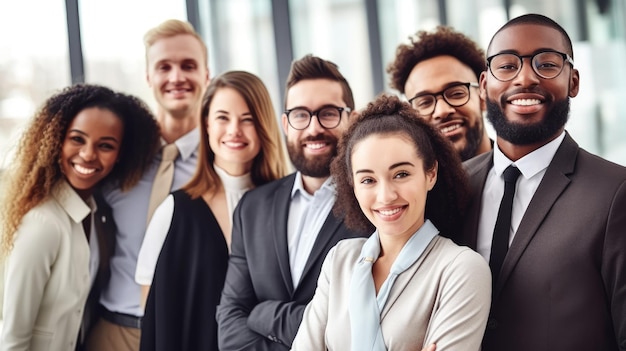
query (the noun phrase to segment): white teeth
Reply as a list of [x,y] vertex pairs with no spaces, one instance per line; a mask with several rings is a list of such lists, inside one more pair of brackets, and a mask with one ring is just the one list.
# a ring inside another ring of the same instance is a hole
[[510,101],[512,102],[510,103],[514,105],[527,106],[536,105],[541,103],[541,101],[537,99],[518,99]]
[[87,175],[94,173],[96,170],[93,168],[86,168],[81,166],[77,164],[75,164],[74,167],[77,172],[82,174]]
[[459,128],[461,128],[461,126],[460,124],[456,124],[454,125],[453,125],[446,127],[440,129],[442,133],[446,133],[450,132]]
[[229,147],[237,148],[245,146],[245,144],[240,142],[224,142],[225,145]]
[[399,207],[392,210],[379,210],[378,212],[383,215],[386,216],[391,216],[399,212],[400,212],[401,208]]
[[326,144],[324,143],[318,143],[314,144],[306,144],[306,147],[312,149],[320,149],[326,146]]

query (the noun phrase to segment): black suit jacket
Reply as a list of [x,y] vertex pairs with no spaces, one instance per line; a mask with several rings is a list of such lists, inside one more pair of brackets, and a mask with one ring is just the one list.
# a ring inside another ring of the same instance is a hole
[[82,350],[88,334],[96,323],[99,317],[99,300],[101,291],[107,284],[110,277],[110,267],[109,262],[114,250],[115,244],[115,235],[116,229],[112,214],[112,209],[105,201],[99,189],[95,189],[93,196],[97,206],[97,210],[94,214],[94,223],[97,236],[99,252],[99,266],[96,278],[88,296],[83,316],[77,349]]
[[[519,351],[626,350],[626,168],[616,165],[580,149],[568,133],[550,164],[524,215],[503,263],[498,284],[495,288],[490,315],[483,343],[483,351]],[[466,220],[463,242],[475,249],[483,190],[487,175],[493,164],[493,151],[465,162],[470,178],[472,196]]]
[[306,304],[311,300],[314,294],[323,261],[328,251],[341,239],[367,235],[369,234],[352,232],[345,227],[342,221],[331,213],[327,218],[316,240],[305,267],[298,287],[294,289],[291,276],[287,239],[287,222],[291,193],[295,178],[295,174],[286,177],[250,191],[243,196],[234,212],[230,261],[220,304],[217,310],[219,347],[221,351],[234,350],[288,350],[299,327]]

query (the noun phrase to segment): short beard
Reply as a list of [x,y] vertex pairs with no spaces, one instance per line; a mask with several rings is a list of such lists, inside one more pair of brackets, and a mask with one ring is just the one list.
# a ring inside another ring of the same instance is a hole
[[570,107],[570,102],[569,97],[563,100],[555,101],[553,104],[552,110],[547,113],[542,121],[528,125],[508,121],[502,110],[498,104],[488,98],[486,99],[487,111],[487,118],[493,126],[497,136],[516,145],[527,145],[545,141],[556,135],[557,132],[564,127],[568,120]]
[[307,138],[308,141],[322,141],[330,143],[332,148],[332,152],[326,155],[317,156],[313,159],[309,159],[305,156],[299,141],[293,142],[287,142],[287,148],[292,163],[296,170],[300,171],[303,175],[315,178],[325,178],[330,176],[330,166],[332,159],[337,155],[337,139],[329,136],[317,136],[319,137]]
[[476,156],[478,148],[482,140],[483,134],[483,128],[481,128],[481,124],[477,123],[474,127],[469,128],[466,137],[466,144],[464,148],[460,152],[460,156],[462,161],[467,160]]

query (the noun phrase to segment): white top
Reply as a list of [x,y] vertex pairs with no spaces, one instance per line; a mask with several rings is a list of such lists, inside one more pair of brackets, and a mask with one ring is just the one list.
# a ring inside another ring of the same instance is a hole
[[504,192],[504,181],[502,175],[504,171],[509,165],[513,164],[520,170],[521,174],[517,181],[512,210],[509,241],[510,245],[521,222],[523,216],[548,167],[565,136],[565,131],[560,136],[545,145],[514,162],[507,158],[498,147],[497,143],[494,143],[494,163],[488,174],[482,196],[482,208],[479,220],[477,243],[477,251],[489,262],[493,233],[500,205]]
[[90,213],[90,208],[71,187],[66,181],[62,181],[53,188],[51,197],[26,213],[15,235],[13,248],[4,263],[3,329],[0,339],[0,350],[74,350],[76,343],[86,301],[91,287],[90,272],[90,246],[87,241],[82,222]]
[[329,177],[316,192],[312,195],[305,190],[303,186],[301,173],[297,172],[294,184],[292,190],[287,227],[288,237],[288,247],[292,280],[294,289],[297,287],[305,266],[318,235],[335,202],[336,197],[334,184]]
[[[170,194],[156,210],[152,219],[149,224],[139,253],[135,275],[135,281],[141,285],[151,285],[159,255],[164,242],[171,225],[174,209],[174,197]],[[214,165],[214,168],[222,183],[225,189],[229,218],[232,222],[232,215],[237,204],[245,192],[253,187],[253,185],[250,173],[240,176],[232,176],[222,169]]]

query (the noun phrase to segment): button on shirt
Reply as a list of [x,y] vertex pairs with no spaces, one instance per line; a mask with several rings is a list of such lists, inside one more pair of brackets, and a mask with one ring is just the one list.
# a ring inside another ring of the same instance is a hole
[[335,187],[329,177],[314,194],[310,194],[304,189],[301,172],[297,172],[291,194],[291,199],[288,220],[288,246],[291,272],[294,289],[297,287],[300,280],[306,264],[319,232],[321,229],[335,202]]
[[[112,184],[108,184],[103,192],[106,201],[112,209],[117,230],[115,251],[110,261],[111,276],[108,284],[101,294],[100,303],[110,311],[128,314],[135,316],[143,316],[143,310],[140,306],[140,293],[141,289],[134,279],[138,254],[146,231],[146,220],[151,192],[154,179],[161,160],[160,152],[154,159],[151,166],[145,173],[139,183],[126,192],[122,192],[119,188]],[[180,153],[175,161],[174,177],[171,191],[177,190],[189,181],[194,174],[198,158],[198,148],[200,137],[199,130],[196,128],[175,141]]]
[[513,164],[522,172],[517,182],[511,217],[511,232],[509,238],[509,247],[513,239],[525,212],[555,154],[565,137],[565,131],[560,136],[545,145],[514,162],[507,158],[498,147],[497,143],[494,143],[494,163],[488,174],[482,196],[482,210],[480,216],[478,228],[477,250],[489,263],[493,233],[501,200],[504,193],[504,181],[502,177],[503,172],[509,165]]

